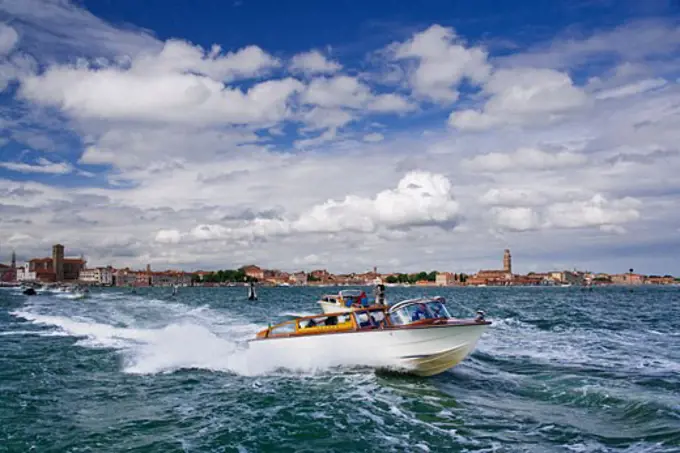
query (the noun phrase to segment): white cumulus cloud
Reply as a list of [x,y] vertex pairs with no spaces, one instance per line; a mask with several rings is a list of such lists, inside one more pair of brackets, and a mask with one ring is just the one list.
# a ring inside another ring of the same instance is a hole
[[14,28],[6,24],[0,23],[0,57],[9,54],[13,50],[17,43],[19,39],[19,35]]
[[474,83],[481,83],[487,78],[491,67],[487,60],[487,52],[479,47],[467,47],[452,29],[435,24],[423,31],[414,35],[411,39],[398,45],[394,50],[394,59],[399,60],[416,59],[417,67],[409,73],[409,82],[414,94],[421,96],[436,102],[452,102],[458,99],[458,85],[465,77]]
[[295,72],[302,72],[307,74],[328,73],[334,73],[342,69],[342,65],[335,61],[328,60],[322,53],[317,50],[312,50],[312,51],[301,53],[294,56],[291,60],[290,69]]
[[462,130],[481,130],[500,125],[521,125],[549,121],[587,104],[589,98],[582,88],[575,86],[568,74],[549,69],[518,68],[496,70],[484,85],[483,92],[490,97],[481,110],[473,110],[453,111],[449,117],[449,125]]
[[533,148],[520,148],[511,153],[497,153],[481,154],[469,159],[464,160],[464,165],[474,170],[496,172],[496,171],[519,170],[523,169],[530,170],[545,170],[565,168],[577,166],[584,164],[587,160],[585,156],[581,154],[569,151],[549,152]]
[[67,174],[72,172],[73,168],[70,164],[63,162],[53,162],[43,158],[38,159],[36,164],[31,164],[20,162],[0,162],[0,167],[17,172],[26,173],[62,174]]

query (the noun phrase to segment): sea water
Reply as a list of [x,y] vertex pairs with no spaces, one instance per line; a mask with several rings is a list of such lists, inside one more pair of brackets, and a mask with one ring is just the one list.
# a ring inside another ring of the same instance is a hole
[[342,356],[311,360],[308,355],[294,349],[277,358],[248,349],[247,340],[268,324],[319,311],[316,298],[339,288],[259,288],[257,301],[247,301],[247,288],[182,288],[173,297],[172,288],[128,289],[94,289],[87,300],[71,300],[66,293],[25,296],[17,289],[0,289],[0,452],[485,452],[680,452],[680,287],[592,288],[387,288],[388,300],[428,295],[444,295],[455,314],[473,316],[476,309],[483,309],[493,323],[481,339],[472,355],[457,367],[433,378],[421,378],[373,370],[370,366],[372,348]]

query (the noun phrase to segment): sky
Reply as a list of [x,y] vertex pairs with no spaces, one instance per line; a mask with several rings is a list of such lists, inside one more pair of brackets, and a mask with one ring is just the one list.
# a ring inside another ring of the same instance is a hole
[[272,1],[0,0],[0,263],[16,250],[19,261],[50,254],[52,243],[63,243],[69,256],[85,255],[89,266],[102,265],[210,270],[254,264],[289,271],[325,268],[332,272],[364,272],[376,266],[380,272],[452,271],[463,272],[501,268],[503,248],[512,250],[514,272],[574,269],[613,273],[680,274],[680,5],[673,0],[457,1]]

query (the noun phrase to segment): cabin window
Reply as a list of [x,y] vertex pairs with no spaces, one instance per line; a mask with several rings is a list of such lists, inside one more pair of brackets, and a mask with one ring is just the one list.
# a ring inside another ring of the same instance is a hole
[[324,316],[306,319],[299,322],[300,328],[302,329],[315,327],[328,326],[333,326],[344,323],[350,320],[347,315],[340,315],[338,316]]
[[360,328],[364,328],[377,327],[381,325],[385,320],[385,314],[381,311],[372,311],[368,312],[355,312],[357,323]]
[[415,304],[408,305],[392,313],[391,314],[391,320],[396,325],[400,325],[407,324],[424,319],[432,319],[434,316],[425,303],[413,303]]
[[295,323],[289,322],[291,323],[286,323],[272,328],[270,334],[273,335],[277,335],[294,333],[295,331]]
[[373,312],[369,312],[371,317],[372,317],[375,324],[379,325],[385,321],[385,315],[383,311],[371,311]]
[[371,327],[374,325],[368,313],[366,312],[358,312],[360,313],[355,312],[357,323],[360,328],[364,328]]
[[342,314],[344,315],[339,315],[337,316],[338,322],[338,324],[342,324],[350,322],[350,315],[348,314]]
[[437,301],[432,301],[427,303],[427,306],[434,318],[439,318],[443,319],[452,318],[448,311],[446,307],[443,302]]

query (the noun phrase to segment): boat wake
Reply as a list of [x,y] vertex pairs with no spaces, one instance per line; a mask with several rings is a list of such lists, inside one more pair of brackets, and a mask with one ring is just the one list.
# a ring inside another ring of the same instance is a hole
[[45,336],[68,336],[77,338],[76,345],[85,348],[118,350],[122,356],[122,371],[132,374],[148,374],[167,373],[183,369],[198,369],[252,376],[283,373],[312,374],[322,373],[338,367],[365,367],[401,370],[405,367],[400,363],[386,361],[368,347],[361,351],[296,348],[274,354],[250,348],[247,340],[254,337],[255,333],[266,326],[242,322],[225,312],[205,306],[196,308],[178,303],[169,303],[137,297],[121,298],[114,304],[110,295],[104,298],[98,295],[90,297],[90,304],[56,304],[43,301],[32,303],[11,313],[15,316],[42,328],[34,333]]

